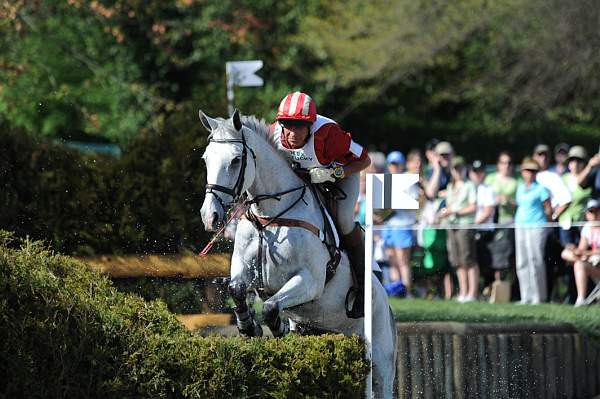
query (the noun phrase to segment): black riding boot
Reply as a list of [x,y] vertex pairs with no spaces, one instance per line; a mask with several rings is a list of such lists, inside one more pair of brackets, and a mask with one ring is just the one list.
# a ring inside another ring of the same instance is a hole
[[351,272],[353,279],[353,287],[351,287],[346,297],[346,308],[347,316],[351,318],[359,318],[364,317],[364,295],[365,265],[364,261],[365,249],[364,236],[360,225],[357,223],[352,231],[348,234],[343,236],[343,246],[347,253],[349,259]]

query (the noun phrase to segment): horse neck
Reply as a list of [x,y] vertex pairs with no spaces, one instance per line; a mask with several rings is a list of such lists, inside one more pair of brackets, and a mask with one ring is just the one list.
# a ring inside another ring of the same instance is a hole
[[[252,136],[252,145],[256,154],[256,175],[254,181],[247,191],[251,199],[259,195],[272,194],[276,194],[302,186],[304,183],[292,170],[288,163],[275,151],[278,151],[263,139],[257,136]],[[290,207],[299,197],[302,193],[302,189],[292,193],[286,194],[281,196],[279,201],[275,199],[267,199],[253,205],[253,209],[258,215],[266,217],[272,217]],[[309,196],[307,191],[305,197],[308,201]]]

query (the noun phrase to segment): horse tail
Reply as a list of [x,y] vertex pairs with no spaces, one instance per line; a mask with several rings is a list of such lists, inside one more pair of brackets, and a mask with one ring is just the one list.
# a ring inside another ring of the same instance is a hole
[[[395,320],[394,315],[390,306],[388,306],[390,317],[390,322],[392,331],[393,353],[394,353],[393,358],[393,366],[395,370],[397,367],[397,359],[398,355],[397,344],[397,333]],[[398,392],[398,387],[396,383],[397,372],[394,372],[394,375],[392,379],[393,393],[393,397],[399,397]]]
[[396,363],[396,359],[397,353],[396,349],[397,345],[397,333],[395,320],[394,315],[392,311],[391,306],[388,306],[388,308],[390,316],[390,325],[392,333],[393,342],[394,354],[395,352],[394,360],[394,364]]

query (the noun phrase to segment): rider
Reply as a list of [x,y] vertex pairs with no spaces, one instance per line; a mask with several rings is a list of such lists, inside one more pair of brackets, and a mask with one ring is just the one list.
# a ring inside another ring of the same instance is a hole
[[342,234],[342,242],[350,259],[351,268],[355,281],[361,288],[364,284],[364,240],[359,223],[354,223],[354,209],[359,193],[360,180],[359,172],[369,166],[371,162],[367,150],[352,140],[351,134],[345,131],[333,120],[317,114],[315,103],[311,97],[301,92],[294,92],[287,95],[281,102],[276,115],[277,122],[271,125],[271,131],[279,148],[288,154],[291,161],[304,169],[308,169],[312,183],[334,182],[346,195],[344,199],[338,199],[336,223]]

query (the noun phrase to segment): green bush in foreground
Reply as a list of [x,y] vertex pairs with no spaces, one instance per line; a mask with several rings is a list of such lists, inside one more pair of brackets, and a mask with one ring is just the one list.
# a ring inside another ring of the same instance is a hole
[[194,336],[185,330],[161,302],[145,302],[137,296],[118,293],[107,278],[88,270],[86,266],[67,257],[52,254],[39,242],[22,241],[19,249],[11,249],[15,244],[8,233],[0,231],[0,397],[56,398],[61,397],[153,397],[183,397],[206,398],[252,397],[287,398],[314,397],[349,398],[362,396],[366,366],[362,342],[356,337],[349,338],[340,336],[304,337],[290,336],[284,339],[205,338]]

